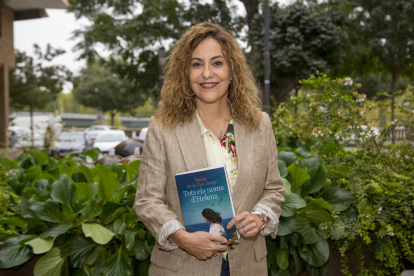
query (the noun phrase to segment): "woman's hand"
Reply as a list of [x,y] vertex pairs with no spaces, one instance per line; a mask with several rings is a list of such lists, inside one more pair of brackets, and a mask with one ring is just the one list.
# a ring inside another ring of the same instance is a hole
[[[216,235],[201,231],[193,233],[189,233],[181,229],[169,236],[168,240],[176,244],[183,249],[196,257],[200,260],[204,260],[209,258],[219,251],[227,251],[227,245],[221,245],[222,244],[226,244],[227,240],[222,236]],[[213,243],[217,242],[221,244]]]
[[235,224],[236,225],[236,229],[238,229],[241,236],[246,237],[252,237],[256,235],[262,228],[264,224],[263,223],[260,219],[258,215],[252,215],[248,212],[246,211],[242,213],[237,215],[228,223],[227,228],[228,229],[232,228]]

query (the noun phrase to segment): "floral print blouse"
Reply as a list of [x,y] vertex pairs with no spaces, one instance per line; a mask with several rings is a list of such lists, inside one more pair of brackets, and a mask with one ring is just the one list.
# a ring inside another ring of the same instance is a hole
[[238,172],[237,163],[237,156],[235,144],[234,129],[233,123],[233,119],[230,119],[226,133],[223,136],[220,141],[216,135],[212,133],[205,127],[197,111],[196,115],[199,125],[204,144],[208,165],[210,167],[222,166],[224,163],[226,166],[227,172],[229,179],[229,181],[231,192],[233,192],[233,188],[236,181]]

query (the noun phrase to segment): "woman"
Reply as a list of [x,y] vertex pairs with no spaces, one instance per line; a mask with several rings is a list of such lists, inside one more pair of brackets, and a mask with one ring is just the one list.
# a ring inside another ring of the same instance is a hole
[[202,212],[203,219],[207,222],[211,224],[209,229],[209,233],[210,233],[221,236],[226,237],[226,233],[225,230],[221,224],[222,220],[220,213],[216,212],[213,210],[209,208],[205,208]]
[[[260,110],[259,91],[251,71],[242,52],[233,37],[221,27],[210,23],[201,23],[193,27],[179,39],[169,57],[165,71],[165,81],[161,93],[161,100],[157,108],[155,116],[151,119],[144,147],[134,208],[138,216],[153,234],[157,241],[151,256],[152,267],[151,275],[229,275],[229,271],[234,275],[267,275],[265,234],[276,236],[284,190],[278,169],[276,144],[269,116]],[[205,232],[187,233],[185,229],[174,174],[226,164],[236,215],[227,225],[229,229],[235,224],[241,236],[240,244],[232,250],[227,250],[227,240],[220,236]],[[228,254],[215,254],[228,251]]]

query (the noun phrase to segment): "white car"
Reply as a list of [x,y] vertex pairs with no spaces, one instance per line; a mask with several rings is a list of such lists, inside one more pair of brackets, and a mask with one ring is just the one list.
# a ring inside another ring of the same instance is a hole
[[146,127],[142,129],[141,130],[137,139],[144,141],[148,130],[148,128]]
[[[20,126],[9,126],[8,128],[10,144],[10,147],[15,148],[24,148],[32,146],[32,141],[31,131],[29,128]],[[43,148],[44,144],[44,137],[40,132],[34,131],[33,134],[33,146],[41,148]]]
[[84,133],[86,134],[87,140],[91,141],[92,139],[96,139],[99,133],[104,131],[117,130],[115,127],[106,125],[93,125],[85,130]]
[[97,148],[103,152],[108,154],[109,150],[113,149],[120,143],[126,140],[128,140],[128,138],[123,130],[111,130],[107,131],[103,131],[98,134],[94,142],[93,147],[93,148]]

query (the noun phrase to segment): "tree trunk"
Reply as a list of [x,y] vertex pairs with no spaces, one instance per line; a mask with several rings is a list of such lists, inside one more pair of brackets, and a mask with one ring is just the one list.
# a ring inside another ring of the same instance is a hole
[[256,63],[256,46],[254,45],[253,32],[255,28],[254,29],[253,20],[254,16],[258,13],[258,2],[255,0],[240,0],[244,5],[247,13],[246,18],[249,30],[248,33],[248,40],[250,47],[251,45],[250,58],[250,65],[253,67]]
[[[394,121],[394,113],[395,95],[395,85],[398,77],[396,71],[395,73],[395,69],[393,69],[392,76],[391,96],[391,123],[395,122]],[[393,129],[391,134],[392,138],[392,142],[394,145],[395,141],[395,129]]]
[[34,147],[34,132],[33,115],[33,105],[31,101],[30,106],[30,121],[31,137],[31,147]]
[[[299,84],[298,86],[295,87],[295,96],[297,99],[298,95],[298,92],[300,88]],[[297,115],[298,107],[296,104],[295,109],[295,118],[297,118]]]
[[111,119],[111,126],[114,126],[114,121],[116,113],[116,111],[112,110],[110,111]]

